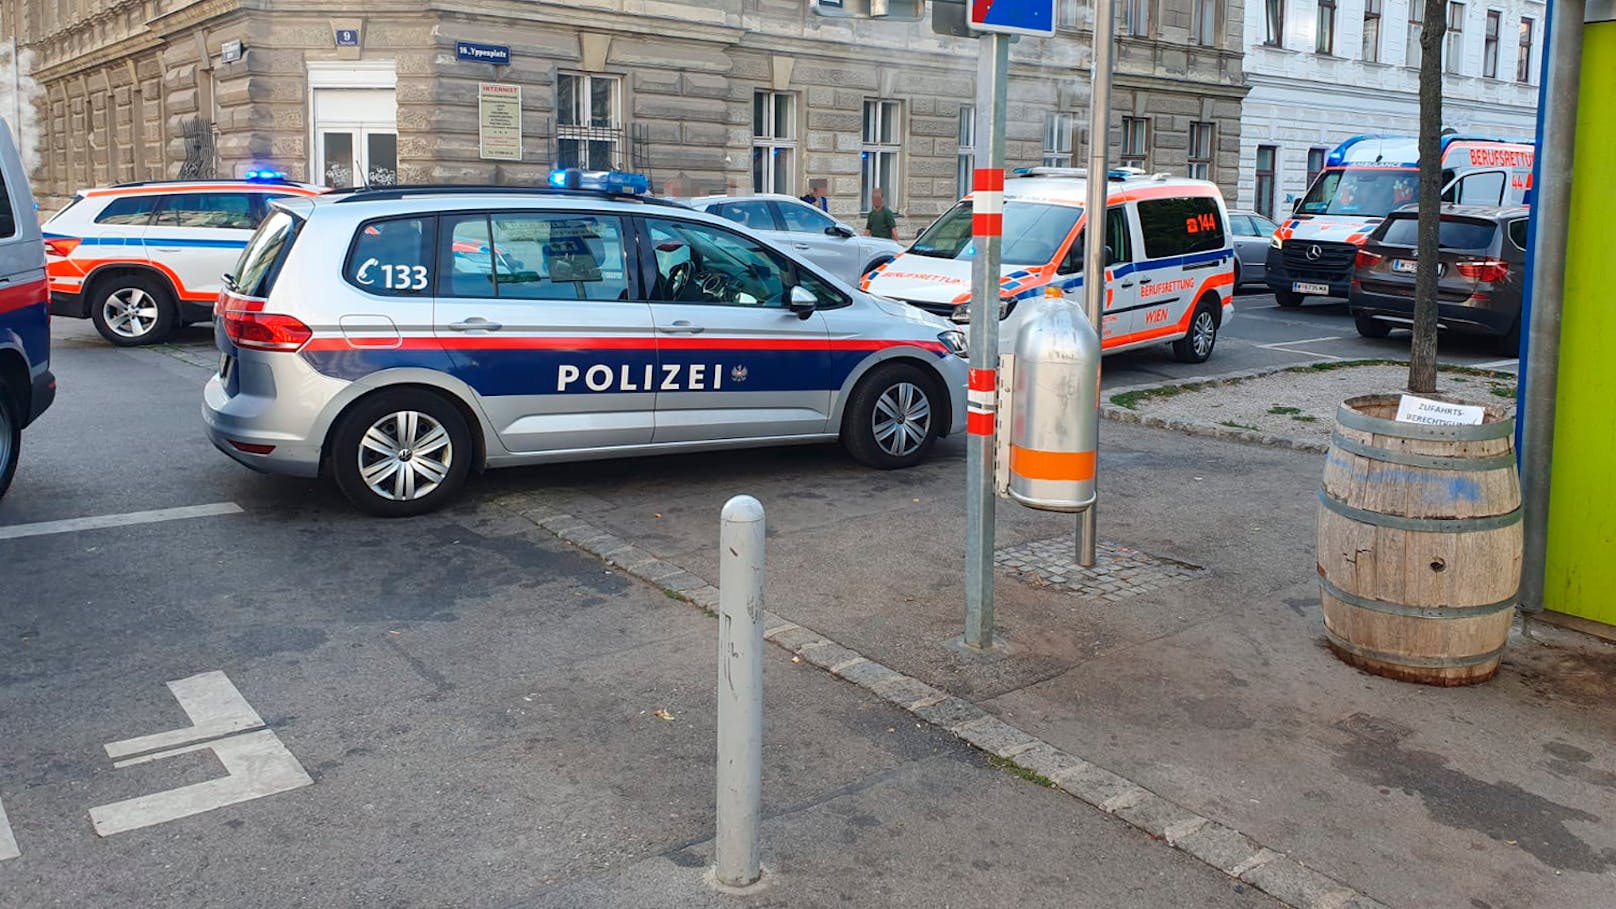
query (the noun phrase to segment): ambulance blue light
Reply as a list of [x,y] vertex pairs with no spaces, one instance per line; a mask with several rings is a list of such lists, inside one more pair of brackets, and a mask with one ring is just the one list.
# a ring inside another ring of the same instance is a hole
[[286,180],[285,174],[274,169],[256,169],[250,170],[245,173],[245,180],[249,182],[280,182]]
[[558,169],[549,175],[548,181],[554,188],[587,189],[626,195],[640,195],[650,193],[649,179],[642,174],[614,171],[584,171],[576,169]]

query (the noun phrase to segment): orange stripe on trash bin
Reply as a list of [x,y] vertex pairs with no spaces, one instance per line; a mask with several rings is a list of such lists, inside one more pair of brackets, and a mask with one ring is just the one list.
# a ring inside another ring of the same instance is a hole
[[1096,456],[1095,451],[1079,452],[1063,452],[1035,450],[1012,445],[1010,449],[1010,472],[1030,480],[1085,481],[1095,478]]

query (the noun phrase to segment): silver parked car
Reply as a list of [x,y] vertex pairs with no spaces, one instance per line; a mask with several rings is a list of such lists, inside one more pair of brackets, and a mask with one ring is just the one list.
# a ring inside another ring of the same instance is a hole
[[279,201],[249,243],[214,311],[221,367],[205,388],[203,411],[209,437],[220,450],[256,470],[302,476],[329,475],[360,509],[387,517],[425,513],[451,500],[471,470],[500,466],[839,439],[856,459],[879,468],[906,467],[924,459],[937,438],[965,426],[964,336],[943,319],[854,290],[729,221],[669,203],[608,192],[571,189],[466,189],[394,187]]
[[891,240],[864,236],[847,224],[837,221],[823,211],[792,196],[780,194],[758,194],[749,196],[705,196],[684,201],[689,206],[759,230],[783,233],[784,245],[843,280],[856,286],[861,277],[904,251],[904,245]]
[[1278,228],[1278,224],[1261,214],[1253,211],[1230,209],[1228,214],[1236,252],[1235,286],[1263,283],[1266,271],[1266,260],[1271,238]]

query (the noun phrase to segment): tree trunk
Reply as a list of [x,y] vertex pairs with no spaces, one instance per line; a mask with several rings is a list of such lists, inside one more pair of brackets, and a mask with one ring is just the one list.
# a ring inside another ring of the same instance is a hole
[[1424,0],[1424,15],[1420,38],[1421,60],[1419,87],[1419,162],[1418,237],[1416,291],[1408,386],[1410,392],[1430,394],[1436,391],[1438,246],[1440,224],[1442,99],[1442,52],[1446,29],[1446,0]]

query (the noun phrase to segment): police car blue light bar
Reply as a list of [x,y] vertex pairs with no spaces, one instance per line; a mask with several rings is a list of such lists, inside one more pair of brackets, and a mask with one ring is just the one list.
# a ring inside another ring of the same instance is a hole
[[627,195],[640,195],[650,193],[649,179],[642,174],[614,171],[586,171],[570,168],[554,170],[549,176],[549,183],[554,187],[568,189],[587,189]]
[[262,169],[253,169],[246,172],[244,176],[245,180],[251,182],[276,182],[285,181],[286,177],[284,173],[271,169],[264,168]]

